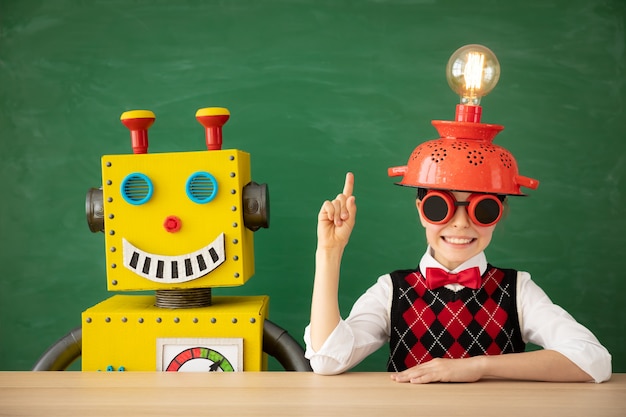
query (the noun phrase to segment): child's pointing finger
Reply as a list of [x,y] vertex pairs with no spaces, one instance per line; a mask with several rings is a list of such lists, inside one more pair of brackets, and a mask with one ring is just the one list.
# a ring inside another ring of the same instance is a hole
[[354,182],[354,177],[353,173],[349,172],[346,174],[345,185],[344,183],[343,194],[347,197],[352,196],[353,192]]

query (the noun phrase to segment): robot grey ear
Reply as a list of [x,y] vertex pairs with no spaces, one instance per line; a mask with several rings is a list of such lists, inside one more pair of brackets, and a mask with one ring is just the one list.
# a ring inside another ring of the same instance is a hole
[[87,222],[92,233],[104,232],[104,217],[103,194],[102,188],[90,188],[87,193],[85,205]]
[[251,182],[243,187],[243,198],[242,202],[244,225],[249,229],[256,232],[260,227],[269,228],[269,216],[270,212],[269,201],[269,192],[267,184],[258,184],[254,182]]

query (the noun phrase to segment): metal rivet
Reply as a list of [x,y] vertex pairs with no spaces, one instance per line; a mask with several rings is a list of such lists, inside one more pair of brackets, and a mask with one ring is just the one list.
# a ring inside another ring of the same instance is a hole
[[236,158],[232,155],[230,155],[229,158],[230,161],[232,161]]
[[255,323],[256,321],[257,320],[253,317],[251,318],[250,319],[250,323]]
[[233,178],[237,175],[236,174],[235,172],[231,172],[230,175],[231,178]]
[[93,322],[92,321],[92,320],[89,316],[87,319],[86,317],[86,322],[89,323]]
[[111,235],[115,235],[115,231],[114,230],[110,230],[109,233]]
[[106,184],[108,185],[112,185],[112,181],[111,180],[107,180]]
[[198,320],[199,319],[195,318],[191,321],[193,321],[193,323],[198,323]]
[[106,165],[107,167],[111,167],[112,166],[111,162],[107,162]]
[[[118,281],[116,280],[112,280],[111,284],[113,285],[117,285],[118,283]],[[113,267],[115,267],[114,265]]]
[[112,252],[116,252],[116,247],[111,247],[110,250]]
[[144,321],[144,319],[143,318],[139,318],[138,321],[139,323],[143,323]]
[[163,320],[159,317],[157,317],[156,320],[157,323],[161,323],[162,321]]
[[109,323],[111,321],[110,317],[106,317],[105,320],[105,322]]
[[113,198],[112,197],[108,197],[107,201],[110,202],[114,201],[113,200]]
[[232,320],[232,323],[235,323],[233,324],[237,323],[237,318],[232,318],[231,322]]
[[237,272],[235,272],[234,275],[235,278],[239,278],[240,274]]
[[237,207],[236,206],[232,206],[231,209],[231,211],[236,211],[237,209]]
[[235,221],[232,225],[232,227],[236,228],[237,226],[238,228],[238,223],[236,222]]
[[233,244],[237,244],[238,243],[238,239],[233,239],[232,242]]
[[124,323],[128,322],[127,321],[127,318],[125,317],[124,317],[120,320]]
[[216,321],[216,318],[211,318],[210,322],[211,320],[211,323],[216,323],[217,319]]
[[231,189],[231,194],[234,194],[232,195],[236,194],[236,190],[235,189]]
[[233,255],[233,260],[235,261],[239,260],[239,258],[236,254],[234,257]]
[[175,319],[174,317],[174,322],[177,323],[181,322],[180,321],[180,320],[177,316]]

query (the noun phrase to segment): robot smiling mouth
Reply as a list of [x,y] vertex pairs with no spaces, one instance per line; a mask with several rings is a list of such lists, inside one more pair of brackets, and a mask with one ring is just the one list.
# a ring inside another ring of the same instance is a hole
[[143,277],[154,282],[163,283],[182,283],[202,277],[221,265],[225,260],[225,239],[223,232],[215,240],[208,245],[194,252],[176,256],[168,256],[148,253],[136,247],[123,238],[123,263],[126,268]]

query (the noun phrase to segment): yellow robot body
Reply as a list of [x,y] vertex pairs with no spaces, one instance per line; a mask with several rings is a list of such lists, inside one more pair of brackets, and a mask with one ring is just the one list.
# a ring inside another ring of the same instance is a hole
[[215,371],[260,371],[267,368],[267,360],[262,348],[263,324],[268,312],[269,297],[264,296],[228,297],[213,297],[213,305],[208,307],[181,309],[163,309],[155,306],[154,296],[145,295],[116,295],[84,311],[82,317],[83,336],[82,371],[124,370],[129,371],[201,371],[213,366]]

